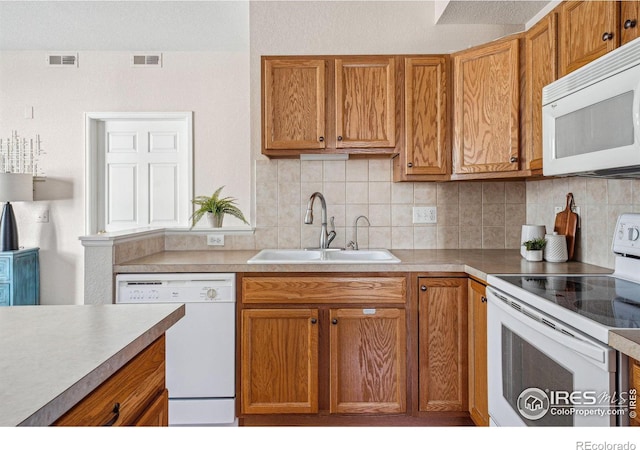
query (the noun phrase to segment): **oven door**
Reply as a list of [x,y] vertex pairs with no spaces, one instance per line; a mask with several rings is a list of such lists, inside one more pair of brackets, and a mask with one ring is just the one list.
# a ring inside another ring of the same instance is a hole
[[488,347],[488,390],[489,414],[493,423],[499,426],[614,426],[616,422],[615,410],[606,396],[615,395],[615,351],[603,344],[577,334],[567,326],[533,308],[490,287],[488,291],[487,341]]

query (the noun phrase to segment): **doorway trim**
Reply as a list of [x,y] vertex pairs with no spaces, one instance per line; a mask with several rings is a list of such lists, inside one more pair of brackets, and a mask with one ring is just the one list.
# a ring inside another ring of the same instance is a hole
[[187,135],[188,175],[187,183],[188,197],[193,199],[193,111],[185,112],[92,112],[84,114],[85,130],[85,234],[92,235],[100,232],[98,221],[100,204],[98,183],[100,179],[99,174],[100,165],[98,123],[111,120],[177,120],[186,122]]

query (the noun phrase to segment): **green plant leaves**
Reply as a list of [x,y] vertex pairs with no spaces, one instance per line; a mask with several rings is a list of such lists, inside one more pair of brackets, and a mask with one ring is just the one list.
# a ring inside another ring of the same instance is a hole
[[192,223],[192,228],[208,211],[215,215],[228,214],[237,218],[246,224],[249,224],[240,209],[235,204],[238,199],[231,197],[226,197],[220,198],[220,194],[224,186],[220,186],[211,196],[197,196],[192,201],[193,204],[199,207],[199,208],[195,210],[191,217]]

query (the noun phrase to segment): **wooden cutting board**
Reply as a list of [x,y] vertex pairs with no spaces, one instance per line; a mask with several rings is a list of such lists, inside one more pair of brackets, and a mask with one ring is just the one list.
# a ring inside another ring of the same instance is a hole
[[578,215],[571,210],[574,205],[574,200],[572,192],[567,194],[566,208],[556,215],[554,227],[554,231],[561,235],[566,235],[568,259],[572,261],[575,247],[575,237],[577,229],[578,219]]

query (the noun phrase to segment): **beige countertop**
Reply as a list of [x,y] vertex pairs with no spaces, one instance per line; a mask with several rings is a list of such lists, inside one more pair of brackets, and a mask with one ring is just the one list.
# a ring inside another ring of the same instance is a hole
[[[166,251],[157,253],[114,266],[114,273],[231,272],[324,272],[463,272],[485,282],[488,274],[610,274],[612,270],[598,266],[576,262],[557,263],[541,262],[529,262],[522,258],[518,250],[444,249],[422,250],[395,250],[390,251],[400,259],[400,263],[337,264],[248,264],[247,260],[256,254],[258,250],[213,250],[191,251]],[[640,330],[623,330],[619,332],[610,332],[609,345],[626,354],[640,360]]]
[[146,304],[142,305],[101,305],[25,306],[0,308],[0,381],[0,426],[45,426],[51,424],[155,340],[184,315],[184,305],[172,304]]

